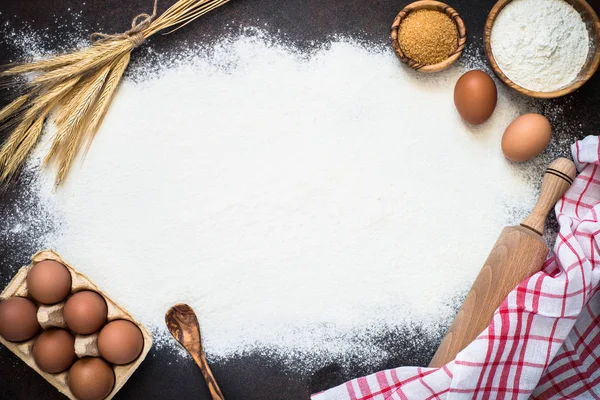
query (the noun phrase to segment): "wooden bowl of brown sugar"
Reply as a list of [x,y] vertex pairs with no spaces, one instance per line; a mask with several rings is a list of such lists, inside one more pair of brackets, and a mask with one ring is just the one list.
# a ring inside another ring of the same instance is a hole
[[393,23],[391,33],[391,40],[393,48],[400,61],[416,71],[428,73],[441,71],[449,67],[462,55],[466,42],[466,28],[462,19],[454,9],[442,2],[427,0],[412,2],[399,12]]

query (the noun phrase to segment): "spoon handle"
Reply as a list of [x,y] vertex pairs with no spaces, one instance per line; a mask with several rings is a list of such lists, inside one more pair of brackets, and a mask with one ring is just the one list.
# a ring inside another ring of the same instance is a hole
[[199,367],[203,375],[213,400],[224,400],[224,396],[215,379],[209,366],[204,353],[201,348],[197,350],[189,352]]

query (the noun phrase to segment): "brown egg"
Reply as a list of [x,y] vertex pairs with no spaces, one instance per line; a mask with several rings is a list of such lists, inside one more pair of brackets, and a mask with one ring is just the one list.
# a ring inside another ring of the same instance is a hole
[[71,285],[72,281],[70,273],[66,267],[60,263],[52,260],[44,260],[34,265],[30,270],[27,276],[27,287],[30,295],[39,302],[45,304],[54,304],[59,302],[67,297],[71,290]]
[[532,113],[523,115],[515,119],[506,129],[503,135],[501,143],[502,150],[506,158],[513,161],[525,161],[530,159],[541,153],[546,148],[550,141],[551,135],[551,125],[547,118],[541,115]]
[[50,373],[59,373],[65,371],[72,365],[76,358],[74,346],[75,341],[73,335],[64,329],[51,329],[44,332],[38,337],[34,343],[32,352],[34,359],[41,370]]
[[455,86],[454,93],[454,102],[457,110],[461,117],[467,122],[474,125],[481,124],[488,120],[493,113],[497,102],[497,91],[496,86],[492,78],[484,72],[479,70],[474,70],[466,73],[459,78]]
[[69,329],[78,334],[90,334],[98,331],[105,324],[107,317],[107,305],[103,297],[97,293],[92,291],[82,291],[75,294],[68,299],[65,305],[63,313],[64,319]]
[[68,375],[68,384],[69,388],[75,397],[80,400],[101,400],[107,397],[110,393],[115,383],[115,376],[112,367],[100,358],[87,357],[79,360],[70,368]]
[[22,297],[11,297],[0,303],[0,336],[9,341],[18,342],[29,340],[36,335],[41,328],[37,319],[37,306],[31,301]]
[[115,320],[106,325],[100,333],[98,340],[98,349],[103,358],[114,364],[121,365],[130,363],[138,357],[143,349],[144,341],[141,331],[136,325],[129,321],[125,320]]

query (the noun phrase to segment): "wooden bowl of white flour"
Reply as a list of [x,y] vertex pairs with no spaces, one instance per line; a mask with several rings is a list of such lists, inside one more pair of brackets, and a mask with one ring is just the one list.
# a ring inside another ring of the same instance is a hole
[[600,20],[590,5],[584,0],[499,0],[491,10],[485,26],[484,37],[485,51],[494,72],[502,82],[521,93],[534,98],[555,98],[571,93],[583,85],[596,71],[600,63]]

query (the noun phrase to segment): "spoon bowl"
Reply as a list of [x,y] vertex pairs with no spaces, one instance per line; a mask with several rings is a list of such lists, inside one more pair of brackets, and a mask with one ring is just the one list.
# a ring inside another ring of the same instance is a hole
[[224,400],[223,394],[217,383],[207,362],[201,342],[201,337],[198,320],[196,314],[190,306],[186,304],[177,304],[168,310],[165,316],[165,321],[169,331],[172,335],[189,353],[197,364],[201,371],[206,382],[213,400]]

